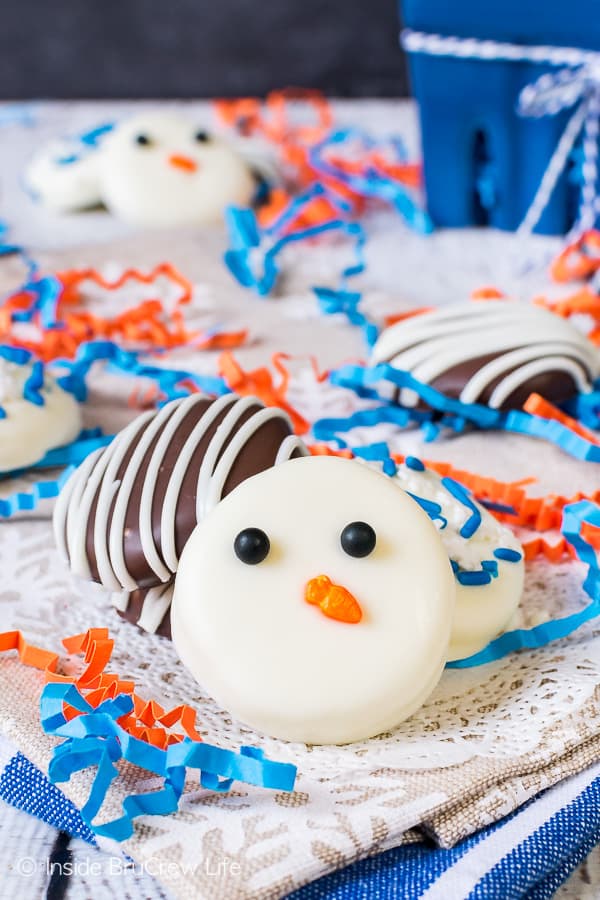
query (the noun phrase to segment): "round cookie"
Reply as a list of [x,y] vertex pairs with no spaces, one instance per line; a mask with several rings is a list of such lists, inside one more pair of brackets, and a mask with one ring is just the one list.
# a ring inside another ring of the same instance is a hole
[[74,573],[117,593],[114,604],[127,618],[148,629],[168,632],[168,592],[148,590],[168,583],[176,570],[182,549],[195,526],[217,502],[247,478],[293,456],[306,453],[302,442],[294,435],[288,417],[278,408],[266,408],[256,399],[229,394],[214,400],[198,393],[139,416],[114,438],[111,444],[89,456],[63,487],[55,508],[54,528],[57,547]]
[[93,147],[85,146],[73,155],[65,155],[65,148],[56,143],[36,154],[26,170],[25,179],[28,186],[45,205],[58,211],[73,211],[102,203],[115,215],[131,225],[146,227],[163,227],[191,225],[220,220],[228,204],[249,206],[256,192],[257,185],[250,163],[227,142],[207,132],[185,118],[169,113],[157,111],[141,113],[114,126]]
[[[397,369],[409,372],[418,380],[448,396],[466,403],[479,403],[503,410],[520,408],[533,391],[555,404],[564,403],[579,392],[588,392],[600,374],[600,354],[597,348],[568,321],[538,306],[504,301],[473,301],[439,308],[401,321],[384,330],[373,348],[371,364],[388,363]],[[417,394],[410,389],[401,389],[396,397],[403,406],[412,407],[424,405]]]
[[73,396],[62,389],[51,375],[39,364],[21,360],[29,356],[11,348],[0,348],[0,473],[27,467],[41,460],[49,450],[68,444],[77,437],[81,429],[81,416],[79,406]]
[[289,462],[249,479],[218,504],[194,531],[183,552],[175,582],[172,615],[173,640],[180,657],[194,676],[223,707],[252,727],[279,738],[310,743],[344,743],[367,738],[398,725],[424,702],[439,680],[446,659],[454,609],[455,583],[447,556],[434,526],[420,507],[385,475],[354,461],[331,457],[310,457]]
[[26,186],[36,200],[52,211],[63,213],[93,208],[100,205],[102,201],[101,180],[99,162],[100,156],[98,148],[67,139],[54,141],[38,150],[28,164],[24,178]]
[[247,164],[235,150],[222,140],[194,126],[187,120],[163,113],[144,113],[120,124],[106,140],[100,163],[103,201],[111,212],[128,223],[145,227],[162,227],[197,224],[220,220],[227,205],[249,205],[256,190],[256,182]]
[[435,471],[427,470],[419,460],[409,456],[404,464],[399,466],[394,480],[407,492],[430,504],[429,510],[455,573],[456,585],[456,603],[448,659],[455,660],[465,658],[477,652],[508,627],[522,596],[524,580],[524,556],[522,547],[510,529],[501,524],[491,513],[475,501],[465,489],[451,478],[441,478]]

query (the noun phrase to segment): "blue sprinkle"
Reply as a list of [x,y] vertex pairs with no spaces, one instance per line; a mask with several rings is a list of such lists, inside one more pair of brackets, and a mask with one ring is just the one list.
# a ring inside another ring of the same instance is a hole
[[478,497],[478,502],[488,510],[512,515],[517,515],[516,510],[512,506],[499,503],[479,498]]
[[0,420],[6,418],[6,412],[0,405]]
[[31,373],[24,384],[23,393],[24,398],[35,405],[40,406],[44,406],[44,399],[40,391],[44,383],[44,372],[43,365],[39,360],[33,364]]
[[519,552],[510,548],[500,547],[494,550],[494,556],[498,559],[505,561],[514,563],[519,562],[522,558],[522,554]]
[[461,568],[457,561],[451,559],[450,561],[456,580],[461,584],[465,586],[477,586],[489,584],[494,578],[498,577],[498,563],[494,560],[482,560],[480,570],[466,570]]
[[492,578],[491,574],[484,570],[479,571],[460,571],[454,574],[457,580],[460,584],[467,586],[477,586],[489,584],[491,582]]
[[383,473],[391,477],[395,476],[397,472],[397,467],[393,459],[390,458],[383,461]]
[[426,513],[433,521],[439,520],[442,523],[440,528],[444,529],[447,525],[447,519],[441,515],[441,506],[433,501],[428,500],[410,492],[406,490],[406,492]]
[[482,569],[488,572],[495,579],[498,575],[498,563],[494,560],[483,560],[481,564]]
[[31,359],[31,353],[24,349],[4,345],[0,345],[0,357],[5,359],[10,362],[20,365],[26,364]]
[[86,132],[79,135],[79,140],[84,144],[88,146],[97,146],[102,138],[108,133],[114,129],[114,123],[106,123],[95,127]]
[[354,456],[370,461],[382,462],[383,473],[391,477],[395,476],[397,472],[397,467],[394,461],[391,457],[388,445],[384,442],[380,442],[365,446],[352,448]]
[[467,508],[472,513],[460,529],[460,535],[465,538],[469,538],[473,536],[481,524],[482,519],[481,514],[473,501],[472,501],[464,487],[453,479],[448,477],[444,477],[441,482],[447,491]]
[[417,471],[424,471],[425,467],[421,460],[416,457],[412,456],[407,456],[405,460],[405,465],[410,469]]

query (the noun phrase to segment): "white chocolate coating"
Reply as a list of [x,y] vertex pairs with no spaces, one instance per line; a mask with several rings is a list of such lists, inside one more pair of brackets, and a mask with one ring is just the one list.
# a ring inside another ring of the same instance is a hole
[[[462,570],[479,571],[483,561],[496,562],[497,574],[486,584],[477,585],[457,583],[456,603],[448,659],[453,660],[467,657],[479,651],[507,627],[519,604],[523,592],[524,574],[523,548],[512,532],[479,504],[475,504],[481,516],[481,523],[472,537],[464,537],[459,533],[469,516],[468,510],[444,487],[441,477],[431,470],[417,471],[400,464],[395,479],[403,489],[441,506],[441,514],[448,522],[442,529],[440,520],[435,522],[441,539],[449,558],[459,564]],[[493,553],[500,547],[507,548],[520,554],[520,560],[516,562],[499,559]]]
[[[454,608],[455,584],[448,558],[434,526],[423,511],[386,476],[354,461],[328,457],[309,457],[284,463],[243,482],[196,527],[184,550],[176,578],[172,612],[173,639],[179,655],[198,681],[233,715],[257,729],[280,738],[315,743],[344,743],[369,737],[398,725],[424,702],[439,680],[446,658]],[[362,609],[362,620],[355,624],[329,618],[303,598],[308,581],[322,574],[351,593]],[[246,565],[235,556],[234,541],[239,532],[248,527],[262,528],[272,544],[267,558],[257,565]],[[343,551],[339,537],[346,524],[364,520],[376,531],[376,547],[366,558],[354,558]]]
[[[477,402],[486,388],[493,388],[487,405],[499,409],[509,396],[530,379],[545,372],[562,372],[570,375],[579,392],[590,391],[592,381],[600,375],[600,354],[591,342],[569,322],[535,305],[501,301],[478,301],[456,304],[427,312],[399,322],[384,330],[374,346],[371,359],[372,365],[387,361],[396,369],[408,371],[421,382],[429,385],[445,373],[468,361],[491,355],[496,357],[476,369],[466,381],[459,398],[463,403]],[[417,406],[418,400],[416,393],[408,389],[401,389],[399,399],[404,406]]]
[[65,213],[99,206],[102,201],[101,178],[99,163],[100,156],[98,149],[79,146],[74,150],[73,142],[68,140],[56,140],[37,151],[28,164],[24,176],[26,185],[37,200],[49,209],[59,213]]
[[[199,127],[190,120],[168,112],[143,112],[118,124],[97,146],[69,164],[60,164],[56,144],[36,155],[26,171],[26,182],[44,204],[58,211],[78,210],[101,202],[115,215],[131,225],[143,227],[165,227],[200,224],[220,220],[227,205],[249,205],[256,190],[256,182],[244,157],[225,141],[211,134],[205,143],[194,139]],[[141,144],[135,139],[142,134],[148,143]]]
[[0,418],[0,473],[26,467],[39,461],[49,450],[69,443],[77,437],[81,429],[81,416],[79,406],[73,396],[62,389],[48,372],[44,372],[44,383],[40,391],[44,401],[43,405],[38,405],[23,397],[23,388],[32,371],[31,364],[19,365],[0,357],[0,406],[7,416]]

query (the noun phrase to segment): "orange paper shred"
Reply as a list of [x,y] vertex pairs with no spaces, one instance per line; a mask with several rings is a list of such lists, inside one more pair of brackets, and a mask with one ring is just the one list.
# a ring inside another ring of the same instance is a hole
[[[295,192],[306,188],[318,181],[350,203],[355,213],[362,213],[366,200],[333,174],[317,173],[311,164],[310,153],[312,147],[327,136],[333,125],[333,113],[329,102],[318,90],[290,88],[270,93],[264,103],[256,98],[246,98],[216,101],[215,108],[216,116],[225,124],[245,136],[260,135],[275,147],[290,188],[275,187],[258,211],[259,224],[267,227],[288,203]],[[410,188],[421,186],[422,176],[420,164],[389,161],[380,148],[366,147],[358,160],[332,155],[329,160],[339,171],[347,175],[376,170]],[[326,198],[317,198],[294,224],[293,229],[303,228],[320,222],[337,214]]]
[[564,318],[568,318],[575,315],[591,317],[592,325],[587,335],[589,340],[596,345],[600,345],[600,296],[590,286],[585,286],[568,297],[557,301],[551,301],[543,297],[536,298],[535,303]]
[[218,372],[224,379],[231,390],[242,396],[254,396],[261,400],[266,406],[277,406],[285,411],[289,415],[295,433],[299,435],[305,434],[310,428],[310,423],[293,407],[289,404],[286,398],[289,382],[289,372],[284,364],[285,354],[276,354],[273,358],[273,364],[280,377],[279,383],[275,385],[271,372],[265,367],[245,371],[231,353],[225,352],[220,357],[218,363]]
[[[91,706],[96,707],[106,699],[125,693],[131,696],[133,703],[133,711],[118,720],[119,725],[134,736],[162,749],[187,737],[199,741],[203,739],[196,729],[196,711],[188,705],[182,705],[166,710],[154,700],[145,700],[135,693],[134,683],[106,670],[115,644],[106,628],[93,628],[86,632],[65,638],[62,642],[68,655],[83,655],[83,670],[78,674],[66,674],[58,671],[60,655],[28,643],[20,631],[0,632],[0,651],[17,650],[21,663],[44,671],[45,681],[57,681],[73,683]],[[65,706],[67,719],[81,714],[72,707]],[[180,730],[173,730],[178,725]]]
[[547,419],[557,421],[564,425],[576,434],[593,443],[600,445],[600,436],[589,430],[583,426],[575,419],[566,414],[553,404],[546,400],[536,393],[532,393],[528,398],[523,406],[524,410],[529,413]]
[[600,230],[590,230],[583,233],[578,239],[563,250],[553,262],[551,268],[551,275],[556,282],[566,282],[591,278],[600,268]]
[[[27,292],[18,292],[6,300],[0,310],[0,340],[25,348],[45,362],[60,358],[74,358],[80,343],[97,339],[115,340],[140,349],[157,350],[189,345],[201,350],[237,348],[246,342],[247,330],[211,334],[189,329],[186,324],[182,308],[191,301],[193,285],[171,263],[161,263],[147,273],[130,267],[112,281],[93,268],[71,269],[55,273],[62,288],[57,301],[56,320],[61,327],[43,328],[38,314],[33,316],[32,321],[40,335],[37,340],[14,336],[12,313],[28,309],[31,299]],[[158,297],[149,297],[113,316],[102,316],[85,309],[85,285],[90,283],[108,292],[115,292],[131,282],[151,287],[164,278],[179,289],[179,293],[169,311]]]
[[425,313],[430,312],[435,308],[432,307],[425,306],[413,308],[404,311],[386,316],[384,320],[385,327],[388,327],[399,322],[406,320]]
[[506,295],[494,286],[484,286],[480,288],[473,290],[470,296],[471,300],[489,300],[506,299]]

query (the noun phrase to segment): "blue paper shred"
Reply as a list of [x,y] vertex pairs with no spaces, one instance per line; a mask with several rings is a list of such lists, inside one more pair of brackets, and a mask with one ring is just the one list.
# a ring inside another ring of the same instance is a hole
[[24,385],[23,392],[24,398],[35,405],[44,406],[44,398],[40,392],[44,384],[44,371],[43,364],[39,361],[35,361],[32,366],[32,370]]
[[58,479],[34,483],[28,491],[17,492],[4,498],[0,498],[0,519],[10,518],[21,512],[35,510],[43,500],[52,499],[58,496],[62,487],[73,471],[75,467],[69,467],[62,473]]
[[[475,403],[465,403],[446,396],[430,386],[419,381],[409,372],[397,369],[386,363],[370,367],[352,365],[345,366],[331,373],[330,378],[332,383],[355,391],[358,396],[383,400],[376,387],[382,383],[392,384],[399,389],[405,388],[415,392],[434,412],[424,412],[394,404],[394,408],[399,411],[397,418],[385,411],[393,406],[387,399],[375,414],[371,416],[372,422],[364,421],[365,425],[383,422],[394,422],[402,427],[412,423],[421,424],[426,439],[436,439],[442,426],[461,432],[467,424],[483,430],[494,429],[527,435],[548,441],[576,459],[589,462],[600,462],[600,446],[577,434],[558,421],[546,419],[518,410],[512,410],[505,412]],[[339,434],[356,427],[351,418],[337,420],[335,438],[340,441]],[[324,437],[332,420],[319,420],[313,427],[313,432],[319,432],[322,440],[331,440],[332,436]]]
[[310,149],[309,154],[310,163],[314,170],[322,176],[332,178],[344,184],[362,197],[381,200],[393,206],[404,219],[409,227],[418,233],[427,234],[433,230],[432,222],[425,210],[420,207],[407,187],[374,167],[364,173],[358,174],[349,173],[326,159],[327,149],[356,141],[368,147],[376,143],[367,135],[358,129],[345,128],[334,131],[326,136],[323,140]]
[[[300,195],[294,198],[271,225],[261,230],[252,209],[231,207],[225,212],[231,247],[224,254],[224,261],[233,276],[242,286],[252,289],[261,296],[267,296],[274,288],[279,272],[278,255],[288,244],[307,240],[329,232],[340,232],[354,241],[354,261],[341,272],[338,287],[313,286],[320,310],[325,314],[344,313],[351,324],[361,327],[368,347],[372,347],[378,337],[378,328],[359,308],[362,297],[360,293],[348,290],[347,281],[365,270],[364,249],[366,235],[360,223],[348,220],[349,205],[330,190],[317,183]],[[319,196],[325,196],[339,215],[321,223],[294,231],[286,230],[308,204]]]
[[[88,799],[81,811],[82,818],[95,834],[118,841],[127,839],[133,831],[133,820],[142,815],[167,815],[176,811],[183,791],[187,769],[199,769],[201,786],[217,792],[229,791],[234,781],[286,792],[294,790],[296,771],[295,765],[269,760],[257,747],[242,747],[238,753],[187,738],[162,750],[132,736],[119,726],[117,719],[133,710],[133,702],[130,696],[124,694],[105,701],[96,708],[92,707],[73,684],[51,683],[46,685],[41,695],[40,710],[43,730],[51,735],[66,739],[54,749],[48,772],[51,783],[68,781],[73,774],[91,766],[97,768]],[[120,775],[116,763],[122,759],[164,778],[163,788],[150,793],[127,795],[122,804],[122,816],[104,824],[93,824],[100,812],[110,785]],[[83,714],[67,721],[64,712],[64,703],[74,707]]]
[[186,370],[166,368],[146,364],[139,359],[141,354],[131,351],[125,351],[112,341],[92,341],[83,343],[79,346],[74,360],[57,360],[56,365],[63,369],[67,369],[68,374],[60,376],[57,381],[63,389],[69,391],[80,401],[85,400],[87,395],[86,378],[92,366],[97,362],[107,363],[116,372],[134,377],[147,378],[155,382],[160,390],[165,396],[164,402],[188,395],[189,391],[181,387],[182,382],[189,381],[202,391],[219,396],[231,391],[221,377],[199,375]]
[[[592,545],[582,536],[583,525],[587,523],[595,527],[600,527],[600,505],[585,500],[567,505],[563,510],[562,533],[575,550],[577,556],[588,568],[583,587],[591,601],[582,609],[570,615],[549,621],[528,629],[519,629],[506,632],[491,642],[481,651],[467,658],[446,663],[449,668],[464,668],[486,664],[500,659],[509,654],[522,649],[536,649],[544,646],[553,641],[567,637],[587,622],[600,615],[600,569],[596,552]],[[508,548],[498,548],[502,552]]]

